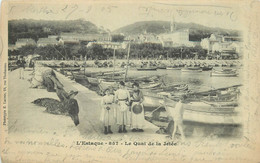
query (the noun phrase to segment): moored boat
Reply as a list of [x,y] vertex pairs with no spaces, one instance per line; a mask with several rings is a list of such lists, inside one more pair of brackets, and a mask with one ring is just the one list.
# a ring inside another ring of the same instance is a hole
[[202,72],[202,69],[199,67],[184,67],[186,68],[182,68],[181,71],[184,72]]
[[157,69],[157,67],[146,67],[142,68],[137,68],[137,71],[156,71]]
[[[224,106],[212,106],[212,105],[201,102],[192,102],[188,103],[184,103],[183,106],[184,110],[183,119],[184,122],[193,122],[209,124],[219,124],[228,125],[241,124],[240,112],[239,111],[237,107],[228,106],[222,107]],[[158,111],[156,110],[153,111],[151,116],[150,119],[167,119],[166,109],[158,109]],[[177,102],[176,102],[172,100],[166,100],[166,104],[169,110],[174,108]],[[157,116],[164,116],[164,118],[160,118]],[[164,114],[159,114],[161,113],[166,113]]]
[[181,67],[166,67],[167,70],[181,70]]
[[209,71],[213,69],[213,67],[209,66],[205,66],[201,67],[202,69],[202,71]]
[[235,71],[225,71],[221,70],[223,71],[217,71],[215,70],[211,72],[210,75],[210,76],[215,77],[234,77],[238,76],[238,73]]

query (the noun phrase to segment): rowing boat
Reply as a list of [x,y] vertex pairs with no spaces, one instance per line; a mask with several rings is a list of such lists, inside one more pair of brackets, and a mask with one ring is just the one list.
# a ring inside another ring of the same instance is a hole
[[137,71],[156,71],[157,69],[157,67],[147,67],[143,68],[137,68]]
[[234,77],[238,76],[238,73],[235,71],[215,71],[217,70],[213,71],[210,73],[210,76],[215,77]]
[[186,68],[182,68],[181,71],[184,72],[202,72],[202,69],[199,67],[184,67]]

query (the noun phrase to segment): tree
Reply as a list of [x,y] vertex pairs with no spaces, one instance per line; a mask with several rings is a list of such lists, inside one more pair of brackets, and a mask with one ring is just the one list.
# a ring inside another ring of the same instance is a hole
[[123,42],[124,40],[124,36],[120,34],[115,34],[117,35],[112,35],[112,42]]

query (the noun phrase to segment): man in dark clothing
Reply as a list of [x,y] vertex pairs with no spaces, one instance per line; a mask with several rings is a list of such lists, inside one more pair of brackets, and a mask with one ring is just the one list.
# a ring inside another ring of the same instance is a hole
[[19,77],[20,79],[24,79],[24,71],[26,62],[25,61],[22,55],[16,63],[19,68]]

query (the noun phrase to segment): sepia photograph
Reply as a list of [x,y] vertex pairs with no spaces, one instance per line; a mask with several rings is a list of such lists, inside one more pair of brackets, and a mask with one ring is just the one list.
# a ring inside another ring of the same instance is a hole
[[[199,1],[189,2],[171,1],[110,1],[84,2],[48,1],[44,2],[22,1],[3,1],[1,15],[1,34],[4,50],[1,56],[1,78],[3,91],[1,105],[2,121],[1,152],[2,162],[174,162],[238,162],[260,162],[259,157],[253,154],[259,152],[259,141],[255,137],[260,127],[256,127],[258,112],[253,106],[257,106],[258,88],[250,84],[259,74],[254,66],[258,64],[257,56],[259,52],[257,37],[252,36],[251,30],[255,30],[254,35],[259,34],[259,24],[253,25],[244,13],[257,14],[258,2],[247,4],[247,7],[240,7],[247,2]],[[240,155],[244,151],[245,156]]]

